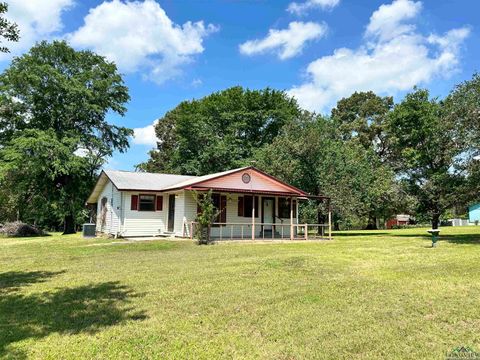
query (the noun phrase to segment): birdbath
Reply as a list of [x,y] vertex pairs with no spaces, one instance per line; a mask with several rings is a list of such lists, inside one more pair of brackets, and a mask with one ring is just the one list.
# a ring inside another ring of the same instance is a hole
[[432,235],[432,247],[436,247],[437,245],[438,237],[440,230],[438,229],[431,229],[426,231]]

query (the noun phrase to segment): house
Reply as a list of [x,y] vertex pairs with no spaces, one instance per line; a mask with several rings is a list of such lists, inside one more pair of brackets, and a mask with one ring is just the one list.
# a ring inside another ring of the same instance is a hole
[[385,225],[387,229],[391,229],[395,226],[409,225],[411,219],[410,215],[404,214],[398,214],[388,220],[387,220]]
[[476,224],[480,222],[480,203],[479,203],[469,206],[469,222],[472,223]]
[[322,196],[312,196],[303,191],[251,166],[202,176],[188,176],[165,174],[106,170],[102,171],[86,203],[97,207],[96,232],[114,236],[129,237],[162,236],[193,237],[196,227],[197,204],[193,193],[202,193],[211,190],[213,203],[220,212],[212,227],[212,237],[219,239],[297,238],[320,237],[331,237],[331,215],[329,210],[328,224],[298,224],[298,205],[300,201],[312,198],[329,204],[329,198]]

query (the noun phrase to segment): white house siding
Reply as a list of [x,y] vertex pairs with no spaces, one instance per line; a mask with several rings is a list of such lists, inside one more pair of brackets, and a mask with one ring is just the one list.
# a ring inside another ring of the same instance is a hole
[[[103,233],[116,235],[120,228],[120,217],[122,206],[122,201],[121,194],[109,180],[104,187],[98,199],[97,206],[97,225],[96,230]],[[102,219],[102,215],[101,203],[104,196],[107,200],[106,207],[105,220],[103,223]]]
[[[227,223],[243,223],[243,238],[250,238],[252,229],[251,226],[251,217],[238,217],[238,198],[245,195],[238,194],[220,193],[223,195],[227,195]],[[197,208],[197,206],[191,191],[185,191],[185,218],[187,224],[195,220]],[[238,225],[233,226],[229,225],[220,228],[212,228],[212,236],[219,236],[222,230],[222,237],[229,238],[232,234],[235,238],[242,236],[242,226]],[[280,220],[276,217],[275,222],[279,225],[281,224],[281,220],[283,220],[283,227],[277,226],[275,231],[281,234],[283,229],[283,233],[286,238],[290,236],[290,218],[282,219]],[[262,196],[258,196],[259,202],[258,210],[259,216],[255,218],[255,224],[261,223],[261,206]],[[255,227],[255,237],[261,237],[262,233],[261,226],[257,225]],[[269,198],[274,197],[276,206],[275,213],[278,214],[278,196],[264,196]],[[185,236],[190,237],[190,227],[185,225]],[[294,218],[294,224],[298,222],[298,218]]]
[[156,196],[163,196],[163,205],[161,211],[145,211],[131,210],[131,196],[141,194],[138,192],[122,192],[123,196],[123,202],[124,206],[123,213],[123,224],[121,232],[121,235],[126,237],[145,236],[155,236],[161,234],[166,231],[168,208],[168,194],[162,193],[157,193]]
[[196,216],[197,209],[197,205],[195,200],[193,196],[193,192],[191,191],[184,191],[184,215],[183,213],[184,219],[184,231],[185,229],[183,236],[187,237],[191,237],[190,230],[190,222],[195,220]]
[[[192,191],[183,190],[173,193],[155,193],[163,198],[163,206],[161,211],[145,211],[131,210],[131,195],[140,195],[140,192],[121,192],[116,189],[111,182],[107,182],[98,200],[97,231],[109,234],[127,237],[146,236],[156,236],[167,232],[168,216],[168,200],[170,194],[175,194],[175,210],[174,235],[180,237],[190,237],[190,222],[195,220],[197,207]],[[243,223],[243,238],[251,238],[251,217],[238,217],[238,199],[241,194],[220,193],[227,196],[227,223]],[[221,227],[222,236],[226,238],[231,236],[238,237],[242,236],[242,225]],[[279,226],[283,220],[284,227],[276,226],[276,233],[283,233],[285,237],[289,237],[290,218],[280,220],[276,217],[275,221]],[[108,199],[104,228],[101,227],[101,200],[104,196]],[[262,196],[258,196],[259,201],[258,210],[259,214],[255,219],[256,224],[261,223],[261,206]],[[260,225],[255,225],[255,237],[262,237],[262,230]],[[220,235],[220,228],[214,228],[212,233],[215,237]],[[275,213],[278,214],[278,197],[275,197]],[[296,217],[293,223],[297,223]]]

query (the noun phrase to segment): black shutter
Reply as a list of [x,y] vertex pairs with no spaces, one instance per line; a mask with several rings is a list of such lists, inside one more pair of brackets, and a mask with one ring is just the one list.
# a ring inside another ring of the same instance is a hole
[[156,210],[158,211],[162,211],[163,209],[163,196],[157,196],[156,199]]
[[238,200],[238,214],[236,214],[240,217],[243,217],[244,215],[244,197],[239,197]]
[[222,195],[220,199],[220,211],[221,209],[220,218],[220,222],[222,223],[226,223],[227,219],[227,199],[226,195]]
[[138,210],[138,195],[131,195],[131,210]]

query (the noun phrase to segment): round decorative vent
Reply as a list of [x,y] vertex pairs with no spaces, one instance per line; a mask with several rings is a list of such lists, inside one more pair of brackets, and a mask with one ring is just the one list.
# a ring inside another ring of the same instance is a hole
[[248,173],[244,173],[242,176],[242,181],[246,184],[248,184],[251,180],[251,178],[249,174]]

